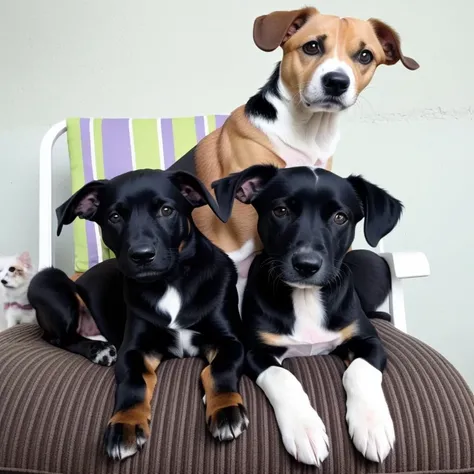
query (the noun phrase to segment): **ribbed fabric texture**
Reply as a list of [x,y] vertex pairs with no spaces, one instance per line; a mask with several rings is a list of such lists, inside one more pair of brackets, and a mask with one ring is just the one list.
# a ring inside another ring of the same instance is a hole
[[394,450],[382,465],[366,461],[354,448],[348,436],[345,420],[345,396],[341,381],[344,365],[338,358],[331,356],[290,359],[284,364],[301,382],[326,425],[330,440],[330,454],[319,470],[296,462],[287,454],[281,442],[274,415],[262,392],[245,377],[242,382],[241,391],[250,416],[250,428],[236,442],[220,444],[212,439],[206,428],[198,376],[204,365],[199,359],[173,360],[163,363],[158,370],[158,383],[154,398],[151,438],[142,452],[121,463],[113,463],[106,458],[102,442],[104,429],[113,409],[114,380],[113,369],[97,366],[83,358],[53,347],[42,341],[38,327],[25,325],[0,333],[0,472],[39,472],[70,474],[198,474],[287,474],[418,473],[474,473],[474,397],[457,371],[438,353],[423,343],[398,331],[388,323],[377,320],[376,325],[388,353],[389,361],[384,378],[384,388],[395,424],[397,441]]

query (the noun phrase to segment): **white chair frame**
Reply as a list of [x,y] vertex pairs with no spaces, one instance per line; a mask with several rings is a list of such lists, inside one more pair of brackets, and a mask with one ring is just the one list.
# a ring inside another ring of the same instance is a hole
[[[67,126],[66,121],[61,121],[50,128],[42,139],[40,150],[39,189],[39,261],[38,268],[42,269],[53,265],[54,250],[52,230],[53,226],[52,214],[52,156],[54,146],[59,137],[67,132]],[[390,253],[384,252],[382,241],[376,250],[387,262],[391,272],[392,289],[387,301],[384,306],[388,303],[388,311],[392,316],[395,327],[407,333],[407,327],[404,296],[402,283],[404,279],[430,276],[430,268],[428,260],[425,254],[421,252],[400,252]]]

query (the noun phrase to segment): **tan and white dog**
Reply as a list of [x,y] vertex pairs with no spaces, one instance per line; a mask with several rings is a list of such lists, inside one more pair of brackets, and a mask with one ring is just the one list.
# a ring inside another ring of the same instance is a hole
[[[339,140],[339,114],[354,104],[360,94],[369,83],[377,67],[382,64],[393,65],[400,61],[406,68],[413,70],[419,67],[416,61],[403,55],[398,34],[391,27],[376,19],[366,21],[320,14],[316,8],[306,8],[299,10],[274,12],[255,19],[253,36],[256,44],[262,51],[272,51],[281,46],[283,57],[268,81],[257,94],[250,98],[247,104],[236,109],[221,128],[208,135],[172,167],[193,172],[210,188],[212,182],[257,163],[267,163],[282,167],[299,166],[304,165],[331,168],[331,161]],[[232,257],[239,269],[239,290],[244,283],[253,256],[261,247],[256,230],[256,214],[252,207],[237,203],[229,221],[225,225],[206,207],[198,209],[193,214],[194,221],[203,233]]]

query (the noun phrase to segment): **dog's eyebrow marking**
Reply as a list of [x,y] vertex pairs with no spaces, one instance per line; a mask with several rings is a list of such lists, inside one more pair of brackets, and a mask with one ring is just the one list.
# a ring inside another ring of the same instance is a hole
[[363,41],[361,41],[360,44],[360,50],[364,49],[366,47],[366,43]]

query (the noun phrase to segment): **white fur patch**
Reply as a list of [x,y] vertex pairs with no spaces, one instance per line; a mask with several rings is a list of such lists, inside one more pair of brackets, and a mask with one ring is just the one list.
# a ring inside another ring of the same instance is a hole
[[346,408],[347,406],[346,418],[350,435],[356,448],[368,459],[375,462],[381,462],[387,457],[395,442],[395,433],[393,423],[382,387],[382,373],[363,359],[358,358],[353,361],[345,372],[343,378],[343,385],[346,391],[347,397]]
[[277,120],[271,121],[259,116],[250,116],[250,122],[268,136],[276,153],[285,161],[287,167],[304,166],[310,166],[325,167],[330,157],[334,155],[340,137],[339,128],[339,112],[316,112],[303,107],[299,104],[295,106],[293,97],[280,78],[278,87],[281,95],[281,99],[267,93],[266,99],[277,109]]
[[175,357],[181,358],[186,356],[190,356],[190,357],[198,355],[199,351],[198,347],[194,346],[192,343],[192,339],[196,332],[191,330],[185,329],[178,329],[176,336],[176,343],[175,347],[170,348],[169,350]]
[[352,106],[355,102],[357,98],[356,81],[353,70],[347,63],[336,58],[327,59],[316,69],[310,82],[306,88],[303,94],[306,100],[311,103],[323,100],[326,96],[322,81],[323,76],[331,72],[341,72],[346,74],[349,78],[350,84],[346,92],[343,93],[339,98],[346,108]]
[[326,313],[320,288],[312,287],[308,288],[297,288],[293,289],[292,298],[295,322],[292,334],[288,336],[279,336],[279,345],[287,346],[288,350],[282,355],[281,360],[291,357],[306,356],[321,354],[327,354],[343,342],[340,331],[332,331],[325,328],[326,320]]
[[239,304],[239,313],[241,313],[241,309],[245,287],[247,282],[248,271],[253,260],[256,249],[254,239],[249,239],[240,249],[228,253],[229,258],[233,261],[237,269],[238,273],[237,289]]
[[288,371],[281,367],[272,366],[261,373],[257,379],[256,383],[265,393],[273,408],[285,448],[295,459],[306,464],[319,466],[329,453],[329,442],[324,423],[311,405],[308,397],[298,380]]
[[180,311],[182,303],[180,294],[175,288],[169,285],[165,293],[160,299],[157,304],[157,310],[158,310],[169,315],[171,319],[169,326],[169,328],[174,328],[179,329],[176,323],[176,319]]
[[117,358],[117,351],[114,345],[110,345],[102,349],[90,360],[94,363],[105,366],[110,366],[116,362]]

